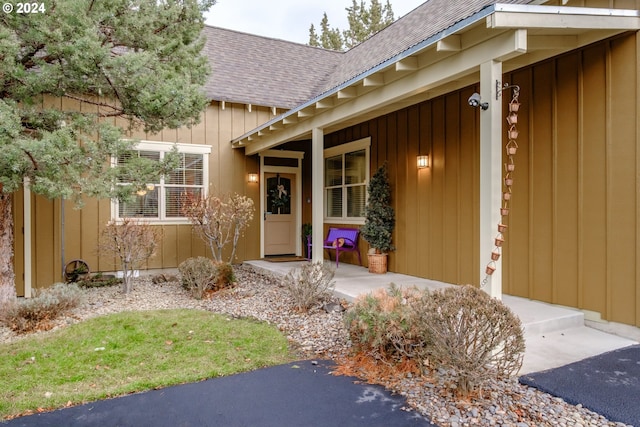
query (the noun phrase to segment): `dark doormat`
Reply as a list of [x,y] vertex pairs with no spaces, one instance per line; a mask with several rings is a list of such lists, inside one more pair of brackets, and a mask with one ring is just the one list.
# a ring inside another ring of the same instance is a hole
[[275,256],[267,256],[263,259],[270,262],[284,262],[307,261],[307,259],[303,257],[292,255],[277,255]]
[[540,390],[563,399],[567,402],[574,405],[581,404],[585,407],[613,421],[640,427],[640,345],[634,345],[603,354],[564,366],[541,372],[524,375],[519,379],[522,384],[534,387]]

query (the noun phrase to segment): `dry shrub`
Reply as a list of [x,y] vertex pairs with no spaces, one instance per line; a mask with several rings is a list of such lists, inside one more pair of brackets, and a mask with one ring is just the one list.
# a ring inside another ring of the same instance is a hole
[[16,300],[12,303],[5,305],[3,310],[0,314],[0,323],[8,327],[16,333],[26,333],[38,330],[47,330],[52,328],[54,320],[64,315],[82,303],[82,292],[76,284],[55,283],[51,288],[45,289],[37,293],[33,298],[21,300]]
[[493,378],[504,378],[517,373],[522,364],[525,347],[521,323],[518,317],[503,303],[477,288],[470,286],[456,286],[427,294],[422,299],[422,308],[420,312],[420,324],[427,328],[431,342],[429,352],[433,361],[440,367],[439,372],[462,395],[466,395],[482,386],[483,382]]
[[213,258],[218,262],[223,262],[223,251],[226,245],[231,243],[232,247],[229,262],[234,262],[238,241],[244,231],[253,220],[254,204],[253,199],[234,193],[223,196],[219,196],[212,194],[202,198],[185,195],[184,200],[183,214],[188,217],[194,228],[195,233],[209,246]]
[[210,288],[212,282],[212,278],[216,272],[216,268],[210,259],[201,256],[193,258],[190,258],[182,262],[178,267],[182,280],[183,287],[191,292],[194,298],[201,300],[206,290]]
[[126,219],[121,222],[110,221],[102,232],[100,238],[98,247],[101,252],[115,256],[120,263],[123,273],[123,292],[128,293],[132,290],[132,286],[134,271],[138,268],[146,261],[154,255],[161,238],[161,229],[157,226],[131,219]]
[[294,301],[295,307],[300,311],[305,312],[327,300],[331,297],[334,287],[333,276],[334,278],[334,270],[328,263],[318,262],[312,263],[304,263],[301,267],[290,270],[282,280],[282,284]]
[[365,354],[377,361],[382,361],[402,371],[407,364],[424,371],[433,367],[445,382],[463,396],[476,390],[489,379],[507,377],[516,373],[521,368],[524,349],[524,340],[520,320],[504,304],[478,289],[470,286],[456,286],[433,292],[414,288],[401,289],[392,284],[388,290],[381,289],[373,293],[359,297],[352,308],[346,313],[345,319],[351,340],[359,355]]
[[236,280],[234,272],[233,267],[230,263],[226,262],[214,262],[215,271],[212,282],[213,290],[220,290],[229,287],[231,287],[235,284]]
[[395,364],[401,363],[410,359],[422,359],[428,340],[421,332],[417,326],[415,304],[420,301],[421,293],[416,287],[403,288],[392,285],[387,289],[379,289],[370,294],[360,295],[353,306],[345,315],[345,320],[351,340],[357,351],[371,355],[375,358]]

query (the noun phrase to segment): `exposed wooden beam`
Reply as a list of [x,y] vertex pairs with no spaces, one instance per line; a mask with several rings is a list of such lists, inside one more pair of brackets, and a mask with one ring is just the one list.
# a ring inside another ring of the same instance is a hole
[[405,97],[425,92],[479,71],[479,64],[497,58],[513,58],[526,52],[527,30],[516,30],[507,32],[441,60],[382,87],[364,94],[353,100],[342,103],[331,109],[283,130],[247,147],[246,154],[250,155],[276,146],[284,142],[307,137],[314,127],[323,128],[333,127],[335,123],[342,123],[372,111],[397,102]]
[[395,70],[398,71],[414,71],[418,69],[418,58],[416,57],[407,57],[395,63]]
[[269,126],[269,129],[273,131],[279,130],[283,128],[283,123],[281,122],[277,123],[275,123]]
[[348,99],[353,98],[357,96],[357,90],[355,87],[351,86],[345,88],[338,91],[337,96],[338,99]]
[[571,50],[578,47],[578,37],[573,35],[568,35],[562,36],[558,35],[550,36],[538,35],[540,36],[530,36],[528,39],[528,51],[539,50],[555,50],[559,49],[564,50]]
[[363,86],[366,87],[375,87],[384,85],[384,78],[382,74],[371,74],[373,75],[364,78],[363,81]]
[[447,37],[441,40],[437,41],[436,51],[441,52],[453,52],[460,51],[462,47],[461,36],[455,34]]
[[316,106],[315,104],[316,109],[323,109],[330,108],[334,106],[334,102],[332,98],[326,98],[316,102]]
[[304,109],[297,112],[297,116],[300,118],[309,117],[313,116],[314,112],[314,109],[312,108],[306,108],[308,109]]
[[247,108],[248,112],[252,112],[252,104],[248,103],[250,104],[247,104]]
[[294,115],[291,115],[284,118],[283,117],[282,123],[285,125],[298,123],[298,116]]
[[277,107],[273,106],[271,108],[271,112],[273,116],[277,115]]

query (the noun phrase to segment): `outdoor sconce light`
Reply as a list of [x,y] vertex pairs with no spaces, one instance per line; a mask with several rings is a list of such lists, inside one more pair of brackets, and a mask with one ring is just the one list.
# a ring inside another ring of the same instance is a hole
[[253,173],[249,173],[251,174],[248,174],[248,182],[251,183],[257,183],[258,181],[258,174]]
[[474,93],[469,97],[468,102],[471,107],[479,107],[483,110],[488,110],[489,106],[488,102],[481,102],[481,97],[477,92],[475,93]]
[[429,156],[427,155],[418,155],[417,158],[417,166],[419,169],[428,168],[429,166]]

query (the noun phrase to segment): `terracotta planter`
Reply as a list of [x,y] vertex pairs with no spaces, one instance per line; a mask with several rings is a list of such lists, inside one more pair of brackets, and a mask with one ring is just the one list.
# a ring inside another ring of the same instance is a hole
[[514,140],[510,140],[512,141],[509,141],[506,147],[508,156],[509,155],[515,155],[517,151],[518,146],[516,142]]
[[509,112],[517,112],[519,111],[520,103],[515,102],[511,102],[510,104],[509,102]]
[[511,163],[507,163],[509,164],[505,164],[505,167],[508,172],[513,172],[515,169],[515,164]]
[[505,232],[507,230],[508,226],[504,224],[500,223],[499,225],[498,223],[498,231],[501,233]]
[[370,273],[379,274],[385,274],[387,271],[387,260],[388,254],[368,254],[368,268]]
[[494,250],[491,254],[491,257],[492,261],[496,261],[499,260],[501,254],[499,252],[495,251]]
[[519,134],[518,130],[513,126],[512,127],[508,132],[508,135],[509,139],[517,139]]
[[516,112],[511,112],[507,117],[507,121],[509,125],[512,125],[517,123],[518,121],[518,116]]
[[504,242],[504,237],[503,239],[502,235],[500,235],[495,238],[495,246],[499,248],[500,246],[501,248]]
[[512,178],[508,175],[504,180],[505,186],[509,187],[513,185],[513,178]]
[[511,198],[511,193],[509,192],[504,192],[503,195],[503,199],[506,200],[510,200]]
[[502,216],[507,216],[509,213],[509,208],[502,208],[501,207],[500,212]]

